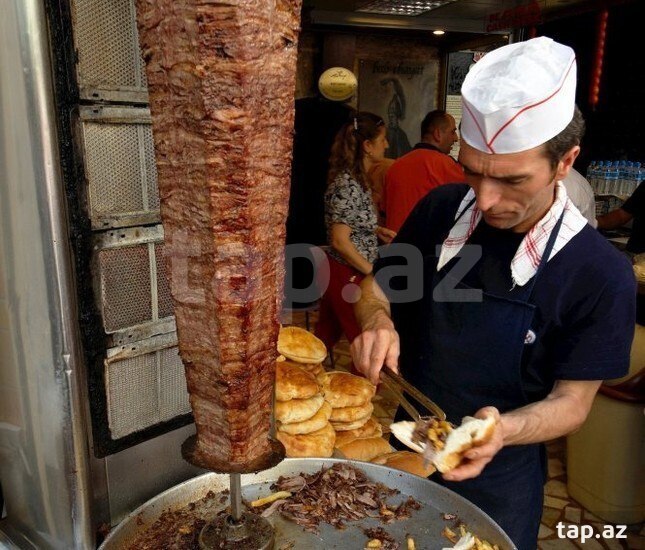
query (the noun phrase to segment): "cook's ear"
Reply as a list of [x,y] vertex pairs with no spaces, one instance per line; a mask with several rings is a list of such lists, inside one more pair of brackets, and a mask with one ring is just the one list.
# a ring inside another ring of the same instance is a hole
[[561,158],[556,169],[555,179],[560,181],[564,179],[568,174],[581,150],[579,146],[574,146]]

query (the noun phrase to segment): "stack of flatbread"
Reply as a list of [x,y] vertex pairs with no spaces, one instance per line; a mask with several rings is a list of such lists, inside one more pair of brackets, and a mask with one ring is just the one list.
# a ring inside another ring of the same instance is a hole
[[292,326],[281,327],[278,340],[278,351],[282,356],[291,361],[298,364],[303,368],[317,377],[321,376],[325,371],[322,364],[327,356],[327,350],[323,342],[311,333],[301,328]]
[[379,423],[372,415],[374,407],[371,401],[375,394],[376,387],[365,378],[345,372],[335,371],[324,374],[320,379],[322,386],[324,397],[331,407],[330,421],[336,433],[336,446],[346,458],[365,461],[369,461],[376,456],[391,450],[389,443],[382,436],[382,429]]
[[276,391],[275,414],[278,440],[283,443],[288,457],[330,457],[333,453],[335,438],[335,431],[329,421],[332,410],[322,395],[320,386],[314,375],[296,363],[288,360],[276,362]]
[[283,443],[288,457],[330,457],[333,452],[335,440],[335,431],[330,423],[331,407],[324,399],[318,379],[325,371],[321,364],[327,354],[324,344],[310,332],[296,327],[284,327],[279,331],[278,350],[281,355],[276,365],[276,392],[275,415],[278,439]]

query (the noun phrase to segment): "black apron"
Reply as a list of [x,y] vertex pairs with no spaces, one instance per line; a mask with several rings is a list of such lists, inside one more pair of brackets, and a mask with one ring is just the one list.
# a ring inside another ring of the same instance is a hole
[[[459,424],[463,416],[472,415],[484,406],[495,406],[503,413],[529,404],[522,385],[521,360],[527,334],[531,326],[535,308],[529,301],[536,281],[547,262],[562,223],[562,215],[550,236],[535,277],[523,287],[516,288],[505,297],[484,292],[481,302],[440,301],[442,293],[437,285],[442,282],[458,289],[469,289],[466,285],[451,278],[449,271],[454,259],[437,273],[435,258],[426,269],[423,308],[424,319],[428,319],[413,357],[408,356],[401,366],[403,375],[443,409],[450,421]],[[507,533],[519,550],[535,550],[543,503],[543,487],[545,479],[545,454],[542,444],[503,447],[477,478],[458,482],[445,481],[440,475],[435,475],[434,480],[468,499],[490,515]]]

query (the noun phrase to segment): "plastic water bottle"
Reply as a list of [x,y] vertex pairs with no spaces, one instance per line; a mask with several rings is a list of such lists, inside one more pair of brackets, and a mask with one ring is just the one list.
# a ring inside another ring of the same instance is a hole
[[618,193],[617,186],[618,188],[619,172],[619,161],[613,161],[608,168],[607,173],[607,189],[606,193],[609,194],[615,195]]
[[602,195],[607,192],[608,166],[610,163],[610,161],[600,161],[598,170],[597,175],[597,194]]
[[624,190],[627,186],[628,174],[628,161],[621,160],[618,164],[618,176],[616,184],[615,194],[621,196],[624,194]]

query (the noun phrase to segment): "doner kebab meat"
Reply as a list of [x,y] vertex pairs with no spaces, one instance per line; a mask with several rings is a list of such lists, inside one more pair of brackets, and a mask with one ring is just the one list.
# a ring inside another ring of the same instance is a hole
[[195,439],[183,445],[184,456],[200,466],[222,472],[251,472],[276,463],[279,445],[269,437],[283,279],[284,242],[289,190],[300,0],[137,0],[137,19],[148,84],[162,218],[179,341],[197,432]]

